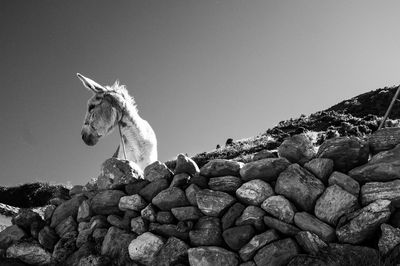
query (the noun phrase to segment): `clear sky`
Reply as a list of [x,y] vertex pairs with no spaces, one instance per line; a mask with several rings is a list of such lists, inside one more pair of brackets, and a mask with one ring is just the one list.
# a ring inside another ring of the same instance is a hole
[[312,113],[329,107],[340,101],[370,90],[400,83],[400,1],[383,1],[259,0],[171,0],[119,1],[85,0],[76,1],[46,0],[37,1],[0,0],[0,79],[1,93],[0,116],[0,185],[12,185],[36,181],[59,183],[84,184],[99,173],[100,164],[113,154],[118,144],[117,131],[93,147],[86,146],[81,139],[80,132],[87,102],[91,95],[76,77],[77,71],[105,85],[111,84],[118,78],[136,99],[141,116],[151,124],[157,135],[160,161],[172,159],[179,153],[193,154],[214,149],[217,144],[224,144],[227,138],[239,139],[254,136],[286,119]]

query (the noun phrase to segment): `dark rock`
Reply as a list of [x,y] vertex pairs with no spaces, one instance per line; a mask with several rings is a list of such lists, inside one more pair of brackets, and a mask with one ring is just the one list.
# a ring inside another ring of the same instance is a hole
[[235,225],[239,226],[242,225],[253,225],[256,230],[259,231],[264,231],[265,229],[265,224],[263,219],[266,213],[260,207],[254,206],[247,206],[243,211],[240,217],[236,220]]
[[92,237],[96,245],[100,245],[100,249],[103,242],[106,235],[107,235],[108,229],[104,228],[96,228],[98,229],[93,230]]
[[280,232],[285,235],[290,236],[295,236],[300,230],[300,229],[293,225],[286,223],[282,221],[268,216],[264,216],[264,222],[269,228],[274,229]]
[[84,186],[80,185],[74,185],[69,191],[69,195],[71,198],[76,195],[81,194],[82,194],[84,190]]
[[79,233],[76,240],[76,246],[78,249],[82,247],[85,243],[91,242],[91,240],[92,230],[88,229],[86,229],[79,232]]
[[30,227],[30,233],[33,238],[37,240],[38,239],[38,235],[40,231],[46,224],[42,219],[34,221],[33,222]]
[[120,198],[118,206],[121,211],[133,210],[134,211],[140,211],[147,206],[147,202],[138,194],[133,194],[135,195],[125,196],[124,196]]
[[34,222],[41,221],[42,221],[42,219],[39,214],[29,209],[20,209],[20,210],[17,215],[14,216],[11,221],[13,223],[11,224],[17,225],[28,232],[32,231],[31,230],[31,226]]
[[332,258],[334,258],[338,266],[347,265],[345,266],[358,265],[383,265],[379,257],[379,254],[377,250],[372,248],[360,246],[356,246],[347,244],[340,244],[332,243],[328,246],[330,247],[328,254]]
[[6,255],[7,258],[17,259],[21,261],[30,265],[49,265],[51,262],[51,254],[42,247],[39,243],[35,242],[19,242],[14,244],[7,248]]
[[52,216],[56,208],[56,206],[54,205],[47,205],[44,210],[44,221],[48,224],[50,224]]
[[28,236],[26,234],[18,225],[12,225],[7,227],[2,231],[0,233],[0,249],[6,249],[11,245]]
[[188,184],[190,179],[190,175],[185,173],[181,173],[174,176],[170,185],[170,187],[186,187]]
[[254,257],[254,262],[255,260],[256,265],[285,265],[296,255],[300,253],[299,248],[295,241],[289,237],[285,239],[276,241],[269,244],[260,249]]
[[233,204],[223,216],[221,219],[222,229],[223,230],[225,230],[235,224],[235,220],[239,217],[240,217],[245,207],[243,204],[236,202],[238,203]]
[[305,231],[309,231],[316,234],[317,235],[323,240],[327,242],[332,242],[336,239],[335,232],[334,228],[333,228],[327,224],[318,219],[314,216],[308,213],[304,212],[297,212],[295,215],[294,220],[295,224],[301,229]]
[[226,230],[222,233],[222,235],[226,244],[233,250],[237,251],[241,248],[255,235],[255,231],[253,227],[250,225],[243,225],[241,226],[233,227]]
[[96,255],[91,254],[91,255],[81,258],[78,265],[81,266],[109,266],[111,262],[110,259],[110,258],[104,256]]
[[143,234],[144,233],[148,230],[148,222],[142,217],[138,216],[140,217],[136,217],[131,220],[131,231],[139,235]]
[[189,228],[186,228],[178,225],[172,224],[164,224],[150,223],[149,228],[148,230],[153,233],[167,238],[170,237],[176,237],[186,242],[189,238]]
[[220,221],[218,218],[205,216],[205,217],[200,218],[196,224],[194,230],[189,231],[190,242],[192,246],[217,246],[222,244],[221,229]]
[[244,203],[250,205],[254,205],[259,206],[264,200],[273,195],[274,195],[274,192],[272,188],[269,184],[262,180],[258,179],[254,179],[245,183],[236,190],[236,195],[239,200]]
[[336,138],[328,139],[319,148],[317,156],[321,158],[328,158],[333,160],[334,164],[334,170],[336,170],[345,173],[357,166],[367,163],[369,155],[369,150],[368,143],[359,139],[355,137],[338,137]]
[[239,177],[231,176],[223,176],[219,177],[209,178],[208,186],[211,190],[220,191],[231,193],[233,193],[241,186],[242,182],[240,178]]
[[77,232],[76,231],[72,231],[65,234],[64,235],[57,243],[54,248],[52,255],[53,260],[57,263],[62,263],[75,251],[76,247]]
[[77,231],[77,224],[73,218],[72,216],[69,216],[56,226],[55,229],[56,233],[61,237],[67,233],[73,231]]
[[134,183],[127,184],[125,187],[125,191],[127,195],[131,195],[138,194],[141,189],[142,189],[150,183],[149,181],[145,180],[139,180]]
[[174,237],[170,237],[167,241],[161,248],[159,252],[158,252],[154,261],[153,265],[164,266],[175,265],[179,263],[187,264],[188,262],[187,256],[189,247],[186,243],[179,239]]
[[363,206],[367,205],[379,199],[386,199],[391,201],[394,207],[400,207],[400,180],[395,180],[388,182],[373,182],[367,183],[361,187],[361,202]]
[[205,247],[189,248],[188,253],[189,261],[190,265],[197,265],[208,266],[223,265],[236,266],[240,263],[236,254],[230,251],[228,251],[222,248],[218,247],[208,246],[210,247]]
[[291,137],[285,140],[278,148],[278,152],[279,156],[288,159],[292,163],[297,163],[301,165],[311,160],[316,154],[314,147],[312,143],[308,137],[304,134],[299,134]]
[[152,204],[148,204],[141,212],[141,216],[144,217],[142,218],[150,222],[155,222],[156,220],[156,211],[153,205]]
[[78,209],[77,218],[77,223],[86,221],[85,222],[89,221],[91,217],[93,214],[91,209],[89,200],[83,200]]
[[297,164],[293,164],[288,167],[285,171],[280,174],[277,180],[275,187],[275,192],[284,196],[296,204],[296,206],[306,211],[311,212],[313,211],[315,203],[318,198],[323,192],[325,188],[322,182],[306,170],[301,167]]
[[272,196],[268,198],[262,203],[261,208],[265,210],[267,213],[276,218],[286,223],[293,223],[293,219],[296,211],[296,209],[291,202],[284,197],[280,195],[276,196]]
[[156,219],[157,222],[163,224],[170,224],[174,222],[175,220],[174,215],[169,211],[159,211],[161,212],[157,212]]
[[279,174],[287,168],[291,164],[288,160],[284,158],[269,158],[247,163],[240,171],[240,175],[243,181],[249,181],[255,179],[260,179],[266,182],[271,182],[276,180]]
[[65,262],[65,265],[68,266],[72,266],[79,265],[79,263],[81,259],[90,255],[94,252],[94,248],[93,243],[83,243],[79,248],[79,249],[74,252],[71,256],[69,256]]
[[393,227],[400,228],[400,209],[396,208],[398,209],[395,209],[390,218],[389,223],[389,224],[393,226]]
[[255,161],[263,159],[272,158],[276,158],[277,156],[273,153],[267,150],[263,150],[257,153],[253,156],[253,161]]
[[196,184],[192,184],[186,188],[185,193],[186,197],[190,204],[197,207],[197,203],[196,196],[197,192],[201,190]]
[[247,261],[253,258],[254,254],[261,248],[270,243],[279,239],[279,236],[276,230],[272,229],[267,231],[266,231],[261,234],[255,236],[246,244],[239,250],[239,254],[241,258],[243,261]]
[[163,245],[163,241],[160,237],[149,232],[147,232],[130,241],[128,249],[130,258],[134,261],[138,262],[145,265],[150,265],[154,262],[156,254],[160,251]]
[[287,265],[288,266],[305,266],[303,265],[312,266],[342,266],[339,264],[334,263],[336,262],[326,261],[329,259],[325,259],[321,257],[310,255],[301,254],[293,257]]
[[379,152],[388,150],[393,149],[396,145],[400,144],[400,128],[398,127],[391,127],[389,128],[383,128],[374,132],[369,138],[368,140],[370,149],[373,154],[375,154]]
[[97,215],[92,217],[89,224],[89,228],[93,230],[97,228],[109,228],[110,226],[110,224],[108,222],[106,217],[102,215]]
[[144,179],[147,180],[151,182],[161,179],[171,180],[173,175],[173,174],[165,164],[160,162],[161,161],[156,161],[144,168]]
[[143,174],[140,168],[136,164],[131,161],[124,160],[112,157],[114,158],[107,159],[102,165],[101,168],[101,172],[99,178],[107,178],[111,179],[112,183],[109,188],[114,189],[118,189],[124,186],[124,185],[136,182],[139,179],[143,179]]
[[106,190],[100,192],[91,199],[91,207],[94,213],[103,215],[118,214],[120,211],[118,205],[121,197],[125,196],[125,193],[119,190]]
[[48,226],[46,226],[39,232],[38,239],[39,243],[46,249],[50,251],[53,251],[54,247],[55,246],[59,239],[59,237],[54,229]]
[[196,198],[198,207],[203,214],[216,217],[221,216],[224,211],[228,208],[235,202],[235,198],[225,192],[208,190],[209,189],[205,189],[200,191],[196,194]]
[[135,237],[135,234],[130,234],[116,227],[110,227],[103,241],[101,249],[101,255],[106,256],[113,258],[117,258],[120,264],[124,265],[130,261],[127,247]]
[[152,203],[160,209],[163,210],[169,210],[173,208],[185,206],[189,205],[189,204],[186,198],[185,192],[179,188],[175,187],[171,187],[162,191],[156,196],[152,199]]
[[349,176],[339,172],[335,171],[331,175],[328,180],[328,185],[331,186],[335,184],[341,187],[341,188],[358,197],[360,190],[360,186],[358,182]]
[[143,197],[147,202],[151,202],[154,197],[163,190],[169,187],[169,183],[167,180],[163,178],[164,179],[159,179],[155,181],[150,183],[142,189],[139,191],[139,195]]
[[327,184],[328,179],[331,174],[333,170],[334,164],[332,160],[328,158],[315,158],[310,161],[304,164],[304,168],[311,172],[313,174],[325,184]]
[[130,220],[131,219],[125,219],[117,215],[112,214],[112,215],[107,216],[107,222],[112,226],[114,226],[124,230],[129,230]]
[[215,159],[210,161],[202,167],[201,167],[200,171],[200,175],[207,177],[230,176],[228,175],[236,176],[240,176],[239,173],[244,164],[243,163],[230,160],[222,159]]
[[309,231],[300,231],[295,237],[297,242],[303,250],[310,254],[314,255],[320,253],[322,249],[323,250],[327,249],[328,245],[321,239],[315,234]]
[[198,186],[199,188],[204,189],[208,188],[208,182],[209,178],[198,174],[197,174],[190,178],[189,183],[191,185],[193,184]]
[[395,228],[387,224],[382,224],[380,227],[382,233],[378,243],[378,247],[381,254],[385,256],[389,254],[394,248],[396,246],[400,244],[400,230],[399,228]]
[[185,206],[187,207],[182,207],[172,208],[171,210],[172,214],[176,217],[176,219],[180,221],[195,220],[199,219],[203,215],[197,207],[191,206]]
[[175,174],[179,174],[184,173],[188,174],[192,176],[199,173],[200,171],[199,167],[197,165],[192,159],[187,156],[183,154],[178,154],[176,162],[176,165],[174,170]]

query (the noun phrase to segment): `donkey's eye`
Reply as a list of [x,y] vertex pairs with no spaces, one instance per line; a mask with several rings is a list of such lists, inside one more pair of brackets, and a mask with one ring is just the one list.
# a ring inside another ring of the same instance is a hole
[[88,110],[89,111],[91,111],[94,107],[95,109],[95,105],[89,105]]

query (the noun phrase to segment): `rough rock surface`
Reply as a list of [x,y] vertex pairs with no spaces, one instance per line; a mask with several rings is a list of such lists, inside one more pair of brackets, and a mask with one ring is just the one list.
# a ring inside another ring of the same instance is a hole
[[290,260],[292,258],[300,252],[299,248],[295,241],[289,237],[285,239],[276,241],[272,243],[267,245],[259,250],[255,256],[254,260],[257,266],[266,265],[286,265]]
[[379,240],[378,244],[379,250],[381,254],[386,255],[391,251],[395,248],[394,247],[400,244],[400,230],[399,228],[395,228],[390,225],[386,224],[383,224],[380,226],[382,234]]
[[209,190],[205,189],[200,191],[196,194],[196,198],[198,207],[202,213],[209,216],[213,216],[217,217],[221,215],[223,211],[224,211],[228,208],[235,202],[235,198],[228,194],[224,192]]
[[323,240],[327,242],[331,242],[335,240],[336,238],[335,234],[335,230],[332,227],[325,223],[321,221],[312,215],[306,212],[299,212],[295,214],[294,221],[296,225],[300,228],[305,231],[309,231],[316,234],[317,235]]
[[254,179],[245,183],[236,190],[236,195],[238,199],[242,202],[246,204],[253,205],[259,205],[267,198],[275,194],[272,188],[269,184],[262,180],[258,179]]
[[398,127],[394,127],[390,128],[383,128],[379,130],[378,130],[371,135],[368,140],[370,149],[373,154],[375,154],[379,152],[389,150],[393,148],[397,145],[400,144],[400,128]]
[[240,178],[239,177],[231,176],[220,176],[222,177],[218,177],[210,178],[208,184],[209,188],[212,190],[227,192],[229,193],[229,192],[233,193],[241,186],[242,182]]
[[176,162],[176,166],[174,170],[174,172],[177,176],[177,174],[186,173],[192,176],[193,176],[200,173],[200,170],[196,163],[189,157],[183,154],[178,154]]
[[272,196],[268,198],[263,202],[261,206],[268,214],[273,216],[287,223],[293,223],[293,220],[296,210],[292,203],[284,197],[280,195],[276,195],[278,196]]
[[373,182],[367,183],[361,187],[361,202],[363,206],[367,205],[379,199],[386,199],[391,201],[393,206],[400,207],[400,180],[395,180],[388,182]]
[[160,209],[163,210],[169,210],[172,208],[174,208],[188,205],[188,204],[185,193],[182,189],[176,187],[172,187],[162,191],[153,198],[152,203]]
[[304,168],[311,172],[313,174],[325,184],[327,183],[327,181],[333,170],[334,164],[332,160],[328,158],[315,158],[310,161],[304,164]]
[[272,229],[269,230],[264,232],[260,234],[255,236],[246,244],[239,250],[239,254],[242,260],[245,261],[252,259],[255,254],[259,249],[268,244],[279,239],[279,236],[276,230]]
[[310,254],[314,255],[319,253],[323,250],[327,249],[328,245],[321,239],[315,234],[309,231],[301,231],[295,236],[297,243],[301,246],[303,250]]
[[247,181],[255,179],[259,179],[263,180],[267,182],[275,181],[280,173],[286,169],[290,164],[288,160],[284,158],[269,158],[263,159],[245,164],[240,171],[240,175],[243,181]]
[[119,190],[107,190],[100,192],[94,196],[91,200],[91,207],[94,213],[99,214],[106,215],[118,213],[120,212],[118,205],[121,197],[126,196],[124,195],[126,194]]
[[228,229],[224,231],[222,235],[226,244],[233,250],[237,251],[243,246],[254,236],[255,232],[254,228],[250,225],[240,225],[242,226],[233,227]]
[[17,225],[12,225],[0,232],[0,249],[5,249],[12,244],[15,243],[20,240],[27,236],[25,232]]
[[6,254],[7,258],[14,258],[26,263],[36,265],[47,265],[51,263],[51,253],[45,250],[42,246],[35,242],[22,242],[20,243],[16,243],[12,245],[7,249]]
[[328,185],[331,186],[335,184],[341,187],[341,188],[358,197],[360,190],[360,186],[358,182],[349,176],[345,174],[336,171],[331,174],[331,175],[328,180]]
[[145,265],[151,265],[155,258],[155,255],[159,252],[163,245],[163,240],[159,237],[149,232],[147,232],[133,239],[129,245],[128,249],[129,251],[129,255],[131,259]]
[[50,226],[54,228],[56,226],[62,221],[68,217],[70,216],[75,217],[77,216],[78,210],[80,205],[86,198],[82,196],[78,196],[80,197],[75,197],[67,201],[66,201],[57,207],[54,212],[51,219],[51,224]]
[[278,152],[279,156],[288,159],[292,163],[297,163],[301,165],[311,160],[316,154],[314,147],[311,142],[309,138],[304,134],[299,134],[291,137],[285,140],[278,148]]
[[239,264],[238,258],[236,254],[221,247],[209,246],[210,247],[205,247],[189,248],[188,252],[189,261],[190,265],[212,266],[219,265],[226,265],[235,266]]
[[239,173],[244,164],[243,163],[230,160],[220,159],[216,159],[209,162],[203,166],[200,170],[200,175],[207,177],[230,176],[228,175],[236,176],[240,176]]
[[159,179],[171,179],[173,175],[173,174],[165,164],[159,161],[155,161],[144,169],[144,179],[148,181],[152,182]]

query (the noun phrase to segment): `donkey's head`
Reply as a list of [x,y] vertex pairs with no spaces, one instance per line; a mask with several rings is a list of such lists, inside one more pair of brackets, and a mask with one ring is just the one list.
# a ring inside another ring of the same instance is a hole
[[111,132],[121,119],[125,104],[124,94],[121,92],[121,88],[126,91],[124,87],[119,85],[117,81],[112,87],[100,85],[94,81],[78,73],[77,76],[83,83],[85,87],[94,93],[93,97],[89,99],[87,111],[81,133],[83,141],[88,145],[92,146],[96,144],[100,138]]

